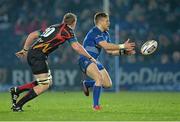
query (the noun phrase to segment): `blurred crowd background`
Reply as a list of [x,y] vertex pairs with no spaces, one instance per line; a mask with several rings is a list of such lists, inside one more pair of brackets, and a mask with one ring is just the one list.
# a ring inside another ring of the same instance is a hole
[[[110,30],[112,41],[114,41],[114,28],[115,24],[118,24],[120,28],[119,34],[121,43],[129,38],[137,43],[137,54],[134,56],[122,58],[122,62],[131,63],[154,63],[154,62],[163,64],[172,63],[180,63],[180,4],[179,0],[110,0],[110,17],[111,25]],[[78,15],[78,20],[77,27],[75,31],[77,35],[78,40],[82,43],[82,41],[89,29],[94,26],[93,21],[93,17],[95,13],[102,10],[102,0],[67,0],[65,3],[64,0],[0,0],[0,35],[1,39],[0,50],[1,59],[0,61],[0,65],[9,65],[18,63],[18,61],[14,55],[15,52],[21,49],[23,43],[29,33],[35,30],[45,28],[53,24],[57,23],[61,23],[63,15],[67,12],[72,12]],[[78,57],[78,55],[74,54],[71,48],[65,44],[65,46],[61,46],[53,55],[50,59],[50,63],[57,63],[62,64],[65,62],[70,60],[75,63],[76,59],[75,56]],[[159,43],[158,51],[156,52],[156,56],[145,57],[141,55],[138,51],[141,44],[145,41],[151,39],[156,39]],[[68,55],[73,55],[72,57]]]

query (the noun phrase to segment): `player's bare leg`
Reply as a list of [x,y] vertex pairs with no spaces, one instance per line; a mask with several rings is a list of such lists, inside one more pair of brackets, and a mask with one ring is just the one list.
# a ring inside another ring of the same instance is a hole
[[100,96],[101,89],[102,85],[102,81],[103,79],[101,74],[96,64],[92,63],[88,66],[86,73],[89,77],[95,80],[95,84],[93,88],[93,102],[94,100],[93,105],[93,109],[96,110],[100,110],[99,100]]
[[[110,77],[108,73],[105,68],[101,70],[100,71],[100,72],[103,78],[102,83],[103,88],[108,88],[112,87],[112,82]],[[89,80],[84,80],[82,83],[83,87],[83,91],[86,96],[89,96],[89,88],[94,86],[95,82],[94,80],[88,79]]]
[[36,94],[39,95],[48,89],[49,87],[52,83],[52,79],[50,77],[49,79],[49,74],[47,73],[45,74],[35,75],[35,78],[40,80],[38,81],[39,85],[38,85],[33,88]]
[[112,82],[110,77],[108,73],[105,68],[100,71],[102,75],[103,79],[102,84],[103,88],[108,88],[112,87]]

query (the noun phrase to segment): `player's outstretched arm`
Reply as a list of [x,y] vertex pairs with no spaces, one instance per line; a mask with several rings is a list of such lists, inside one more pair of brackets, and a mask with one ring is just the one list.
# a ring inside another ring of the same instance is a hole
[[107,41],[101,41],[99,44],[100,46],[104,48],[107,53],[113,55],[117,56],[120,55],[131,55],[135,54],[135,49],[134,51],[135,45],[135,43],[131,42],[129,42],[129,38],[125,43],[117,45],[112,43],[108,43]]
[[79,42],[73,42],[71,45],[72,48],[78,53],[85,56],[86,57],[95,63],[97,63],[95,59],[90,55],[89,54],[83,47]]
[[103,41],[99,42],[99,45],[104,49],[107,51],[108,50],[117,50],[125,48],[122,46],[124,45],[118,45],[111,43],[106,42],[108,41]]
[[106,50],[106,54],[107,53],[111,55],[117,56],[121,55],[119,50]]
[[135,50],[125,51],[127,50],[107,50],[106,52],[111,55],[117,56],[122,55],[132,55],[136,53]]
[[119,44],[119,45],[111,43],[106,42],[108,41],[103,41],[99,42],[99,45],[107,51],[108,50],[112,50],[110,51],[115,50],[113,51],[118,50],[125,49],[131,51],[129,50],[133,50],[135,47],[135,43],[133,42],[129,42],[129,38],[124,44]]
[[31,33],[30,33],[25,41],[25,43],[23,49],[16,53],[16,56],[20,58],[24,57],[26,55],[29,48],[35,39],[39,37],[39,31],[35,31]]

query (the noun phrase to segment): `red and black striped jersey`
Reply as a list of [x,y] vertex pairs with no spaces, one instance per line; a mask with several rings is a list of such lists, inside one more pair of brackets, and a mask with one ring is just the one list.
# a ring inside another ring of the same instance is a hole
[[73,30],[68,26],[65,24],[55,24],[57,25],[53,25],[49,27],[44,31],[38,31],[40,32],[40,36],[39,37],[32,46],[31,48],[32,50],[36,49],[40,50],[45,54],[49,54],[54,51],[54,50],[58,48],[58,46],[62,44],[67,41],[71,43],[77,41],[76,37]]

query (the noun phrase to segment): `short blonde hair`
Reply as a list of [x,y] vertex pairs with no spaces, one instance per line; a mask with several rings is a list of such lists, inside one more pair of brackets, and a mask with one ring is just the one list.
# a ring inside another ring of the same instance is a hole
[[108,18],[109,16],[107,13],[103,12],[99,12],[95,14],[94,19],[94,23],[97,24],[98,23],[100,19],[104,18]]
[[66,25],[71,25],[72,24],[77,20],[77,16],[75,14],[71,13],[66,13],[63,18],[63,23],[68,24]]

